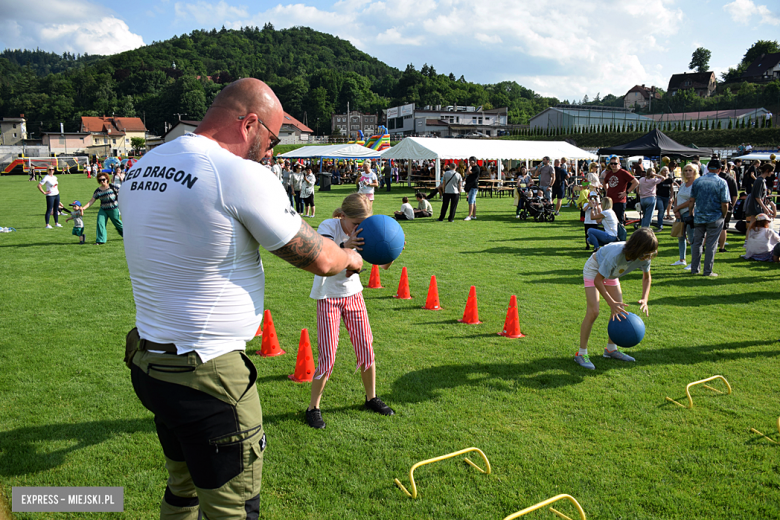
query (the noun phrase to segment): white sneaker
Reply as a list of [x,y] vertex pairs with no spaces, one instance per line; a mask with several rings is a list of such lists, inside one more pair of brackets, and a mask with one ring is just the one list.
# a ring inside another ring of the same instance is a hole
[[685,265],[686,265],[686,262],[681,260],[679,260],[670,265],[674,266]]
[[51,225],[47,224],[45,228],[48,229],[53,229]]
[[518,215],[516,215],[515,218],[518,219],[521,217]]
[[58,223],[57,223],[55,225],[56,227],[60,227],[61,229],[62,225]]
[[470,215],[469,217],[468,215],[465,219],[464,217],[464,221],[470,221],[471,219]]
[[691,266],[690,264],[688,265],[684,268],[684,270],[689,271],[691,270]]

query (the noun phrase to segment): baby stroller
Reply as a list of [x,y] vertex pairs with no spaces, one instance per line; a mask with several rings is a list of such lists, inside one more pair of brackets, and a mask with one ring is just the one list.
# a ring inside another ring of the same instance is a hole
[[524,220],[531,216],[536,222],[541,222],[545,221],[550,222],[554,221],[555,217],[553,205],[543,197],[534,195],[529,190],[522,192],[521,203],[523,207],[519,214],[520,218]]
[[632,208],[639,212],[639,218],[632,220],[625,220],[625,226],[633,225],[634,229],[639,229],[643,216],[643,212],[642,207],[640,203],[640,199],[638,195],[627,196],[626,209]]

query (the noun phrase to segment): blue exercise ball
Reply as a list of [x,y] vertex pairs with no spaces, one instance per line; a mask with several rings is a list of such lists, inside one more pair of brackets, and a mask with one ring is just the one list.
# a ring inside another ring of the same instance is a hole
[[617,345],[624,348],[628,348],[633,347],[641,342],[645,333],[645,325],[642,319],[634,313],[628,313],[628,317],[621,317],[620,322],[616,319],[610,319],[608,326],[608,334],[612,341]]
[[398,257],[404,248],[405,236],[400,224],[392,218],[385,215],[374,215],[364,220],[358,227],[363,230],[357,235],[365,241],[359,252],[365,261],[375,265],[382,265],[390,263]]

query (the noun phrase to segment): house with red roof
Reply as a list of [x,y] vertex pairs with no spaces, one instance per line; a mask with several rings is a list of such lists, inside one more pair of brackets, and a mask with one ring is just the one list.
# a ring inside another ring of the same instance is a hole
[[112,156],[127,155],[132,149],[131,139],[135,137],[145,138],[147,130],[142,120],[136,117],[94,117],[82,116],[81,131],[92,135],[92,145],[90,149],[90,153],[98,155]]

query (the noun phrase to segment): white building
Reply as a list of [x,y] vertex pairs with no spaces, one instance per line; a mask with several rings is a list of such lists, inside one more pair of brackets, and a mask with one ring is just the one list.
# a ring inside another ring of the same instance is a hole
[[508,111],[506,107],[494,109],[483,109],[483,107],[465,106],[427,106],[422,109],[417,109],[414,104],[408,104],[403,106],[391,108],[386,111],[387,127],[390,134],[446,137],[460,135],[475,137],[495,137],[508,130]]

